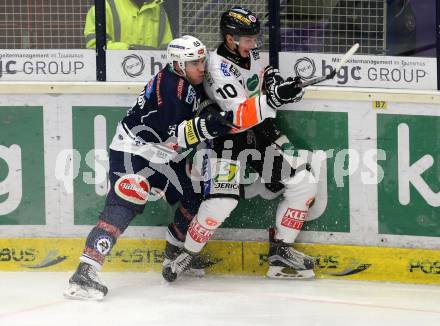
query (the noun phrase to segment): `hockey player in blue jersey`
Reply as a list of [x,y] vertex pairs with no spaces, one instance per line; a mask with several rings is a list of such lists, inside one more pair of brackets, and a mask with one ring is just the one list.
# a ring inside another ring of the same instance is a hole
[[69,287],[64,293],[67,298],[100,300],[107,294],[108,289],[99,278],[97,274],[118,238],[123,233],[135,216],[142,213],[152,189],[160,189],[165,195],[166,200],[171,204],[181,203],[175,214],[175,221],[186,221],[187,216],[194,216],[200,204],[200,200],[194,192],[190,178],[186,173],[184,156],[181,152],[195,146],[204,140],[227,134],[231,130],[224,121],[232,121],[232,114],[218,113],[214,104],[205,98],[202,84],[205,70],[207,55],[205,46],[197,39],[191,36],[183,36],[172,41],[167,48],[167,66],[152,78],[138,97],[136,103],[119,123],[109,150],[109,177],[111,186],[107,196],[105,206],[96,224],[88,235],[78,268],[69,281]]

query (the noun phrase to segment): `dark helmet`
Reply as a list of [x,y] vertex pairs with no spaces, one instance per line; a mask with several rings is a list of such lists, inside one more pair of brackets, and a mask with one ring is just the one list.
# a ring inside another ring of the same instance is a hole
[[220,25],[220,29],[223,37],[227,34],[242,36],[243,35],[256,35],[260,33],[260,23],[256,15],[252,11],[245,9],[241,7],[233,7],[233,8],[223,13],[221,18]]

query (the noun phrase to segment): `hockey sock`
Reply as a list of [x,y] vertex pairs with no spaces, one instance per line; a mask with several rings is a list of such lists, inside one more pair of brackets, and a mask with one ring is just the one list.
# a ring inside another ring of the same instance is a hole
[[92,229],[87,238],[85,247],[82,256],[80,257],[80,261],[90,264],[99,269],[101,268],[104,262],[105,256],[109,254],[117,239],[125,230],[136,214],[136,213],[132,208],[121,205],[113,205],[108,203],[108,197],[106,204],[96,226]]
[[[188,210],[181,206],[175,212],[174,222],[168,226],[168,231],[174,238],[183,243],[185,241],[185,237],[190,223],[194,217]],[[172,241],[168,241],[176,245]]]
[[102,267],[106,255],[108,255],[122,232],[120,229],[104,220],[100,219],[95,227],[91,231],[88,236],[86,240],[86,245],[83,252],[82,256],[80,257],[80,261],[87,263],[93,266],[98,269]]
[[286,243],[293,243],[301,230],[308,212],[309,205],[313,200],[316,194],[317,188],[313,177],[308,170],[303,170],[297,174],[292,178],[285,182],[286,188],[284,194],[284,199],[279,203],[276,214],[276,230],[275,239],[280,240]]
[[187,251],[194,253],[199,253],[203,248],[206,243],[212,236],[215,231],[231,213],[238,203],[237,199],[227,198],[210,198],[202,203],[200,207],[197,215],[192,221],[189,226],[184,246]]

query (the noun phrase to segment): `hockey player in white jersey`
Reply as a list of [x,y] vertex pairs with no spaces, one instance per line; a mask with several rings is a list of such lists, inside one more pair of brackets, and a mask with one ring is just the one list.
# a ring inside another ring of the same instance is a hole
[[[261,154],[261,160],[253,160],[250,164],[260,175],[267,188],[275,193],[283,189],[283,199],[277,207],[275,226],[269,233],[270,244],[268,277],[281,278],[313,278],[314,259],[296,250],[292,246],[302,227],[309,208],[317,192],[317,184],[306,161],[301,164],[299,159],[292,157],[295,151],[289,139],[278,130],[273,121],[277,109],[287,103],[293,103],[301,100],[303,93],[299,79],[284,80],[277,69],[270,67],[264,68],[257,48],[260,38],[260,23],[254,13],[241,7],[235,7],[223,13],[220,24],[223,41],[216,51],[210,53],[208,71],[205,77],[204,86],[209,97],[215,100],[224,111],[232,111],[234,115],[234,124],[241,128],[230,135],[213,140],[213,147],[216,157],[212,157],[204,165],[204,174],[208,176],[203,188],[205,198],[190,225],[187,233],[183,252],[163,272],[164,279],[174,281],[180,273],[187,268],[196,254],[200,252],[215,231],[237,206],[239,198],[243,196],[243,186],[240,182],[240,175],[244,174],[247,157],[240,154],[251,149],[256,150]],[[271,155],[275,157],[268,174],[263,159]],[[292,168],[283,169],[283,165],[287,161]]]

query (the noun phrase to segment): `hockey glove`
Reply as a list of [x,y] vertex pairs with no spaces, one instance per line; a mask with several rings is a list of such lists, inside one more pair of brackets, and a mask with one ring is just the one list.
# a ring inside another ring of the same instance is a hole
[[206,139],[211,139],[228,134],[230,130],[233,126],[232,122],[233,120],[233,111],[224,112],[226,111],[220,111],[216,108],[212,106],[209,106],[204,113],[201,114],[199,122],[201,134]]
[[201,142],[207,139],[211,139],[228,134],[231,129],[233,117],[233,111],[225,112],[219,112],[215,109],[211,110],[206,110],[200,117],[196,117],[190,120],[183,121],[178,128],[178,145],[185,148],[196,145]]
[[264,89],[268,90],[272,84],[279,84],[283,82],[284,82],[284,80],[280,73],[278,69],[271,66],[267,66],[264,71],[263,81]]
[[278,109],[284,104],[297,102],[301,100],[305,91],[301,87],[301,80],[298,76],[294,79],[288,78],[287,80],[281,83],[272,83],[266,91],[266,98],[268,105],[274,109]]

